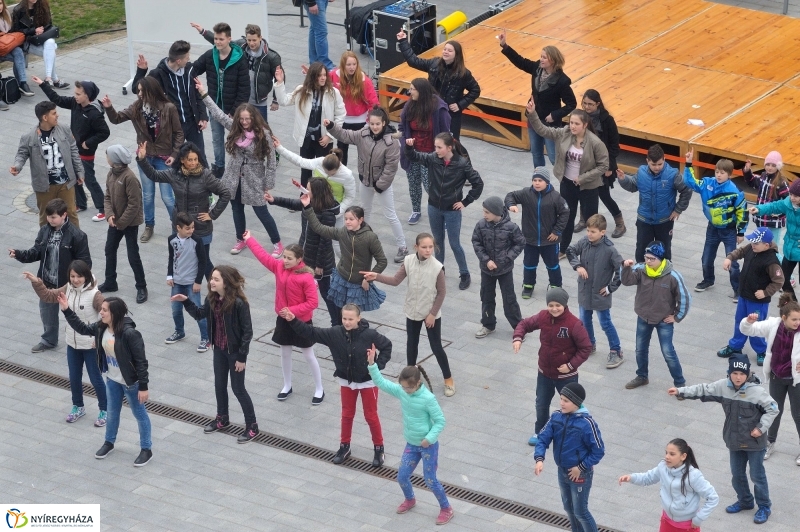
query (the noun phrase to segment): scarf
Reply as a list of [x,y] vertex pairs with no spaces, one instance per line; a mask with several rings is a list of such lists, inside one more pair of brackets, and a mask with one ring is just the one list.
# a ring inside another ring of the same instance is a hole
[[600,110],[598,109],[592,113],[588,113],[592,121],[593,126],[598,136],[602,133],[602,123],[600,120]]
[[553,87],[556,83],[558,78],[557,72],[555,72],[548,74],[543,68],[539,67],[536,72],[534,80],[535,88],[537,93],[542,92],[548,89]]
[[655,269],[649,268],[651,267],[645,264],[645,271],[647,276],[651,278],[657,278],[661,276],[666,265],[667,261],[663,258],[659,267]]
[[198,165],[194,170],[190,170],[185,167],[186,166],[181,166],[181,171],[182,175],[187,176],[197,176],[202,174],[204,169],[202,165]]
[[236,145],[241,148],[246,148],[252,144],[255,135],[253,131],[245,131],[244,136],[236,141]]

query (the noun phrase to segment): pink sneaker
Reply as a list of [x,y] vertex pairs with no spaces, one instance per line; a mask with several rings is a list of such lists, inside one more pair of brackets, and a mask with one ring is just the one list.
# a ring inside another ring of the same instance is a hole
[[445,509],[441,509],[436,521],[436,525],[443,525],[449,522],[453,518],[454,514],[452,507]]
[[396,514],[403,514],[407,512],[411,509],[416,505],[416,499],[406,499],[397,509]]
[[283,254],[284,248],[281,242],[277,243],[273,245],[273,250],[271,254],[273,258],[279,258]]
[[240,254],[242,250],[243,250],[247,247],[246,243],[242,240],[238,240],[236,244],[230,251],[231,254],[236,255]]

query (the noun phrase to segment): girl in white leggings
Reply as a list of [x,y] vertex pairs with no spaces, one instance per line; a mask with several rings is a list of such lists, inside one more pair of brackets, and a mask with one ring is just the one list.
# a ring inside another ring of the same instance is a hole
[[34,44],[38,36],[46,33],[53,23],[48,0],[21,0],[14,10],[12,20],[12,32],[22,32],[26,37],[26,49],[27,53],[42,57],[45,65],[45,81],[49,82],[54,88],[63,89],[69,87],[69,83],[61,81],[57,75],[55,66],[57,45],[54,38],[50,38],[41,43]]

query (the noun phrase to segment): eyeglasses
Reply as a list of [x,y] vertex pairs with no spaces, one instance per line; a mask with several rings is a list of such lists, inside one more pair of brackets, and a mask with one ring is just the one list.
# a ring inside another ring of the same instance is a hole
[[654,256],[645,255],[644,259],[648,262],[660,262],[661,259],[658,258]]

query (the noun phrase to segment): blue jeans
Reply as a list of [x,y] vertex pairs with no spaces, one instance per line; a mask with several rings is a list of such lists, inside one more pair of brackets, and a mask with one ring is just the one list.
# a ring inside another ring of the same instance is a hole
[[558,480],[564,509],[570,522],[571,531],[576,532],[597,532],[598,528],[594,519],[588,509],[588,500],[592,484],[593,476],[593,469],[582,473],[580,477],[577,481],[572,481],[569,477],[567,468],[558,467]]
[[107,400],[106,387],[99,368],[97,357],[97,353],[95,349],[76,349],[67,345],[67,357],[69,373],[70,386],[72,397],[72,404],[80,407],[84,406],[82,382],[83,370],[84,364],[91,383],[95,390],[97,397],[99,410],[107,410]]
[[111,443],[115,443],[120,421],[123,395],[127,398],[128,403],[138,424],[141,449],[150,449],[152,445],[151,436],[151,423],[144,404],[139,402],[138,397],[139,386],[138,382],[128,386],[107,378],[106,383],[108,404],[105,440]]
[[0,62],[9,61],[13,63],[13,68],[14,76],[17,80],[19,84],[23,83],[27,83],[25,59],[23,51],[21,47],[17,47],[10,51],[12,52],[8,55],[0,56]]
[[309,63],[322,62],[329,71],[335,68],[335,66],[328,56],[328,52],[326,11],[328,4],[328,0],[317,0],[318,14],[310,14],[308,6],[304,3],[310,26],[308,36],[308,41]]
[[564,386],[571,382],[578,382],[578,375],[561,379],[551,379],[539,371],[537,377],[536,400],[536,412],[535,433],[538,434],[542,429],[549,419],[551,402],[556,393],[561,391]]
[[579,306],[579,316],[587,331],[592,344],[596,344],[596,342],[593,325],[593,313],[596,312],[598,316],[601,328],[606,334],[610,350],[617,351],[621,351],[620,340],[616,329],[611,320],[610,309],[593,311],[585,309]]
[[407,443],[401,459],[401,463],[398,472],[398,482],[407,501],[415,498],[410,478],[419,461],[423,460],[423,475],[426,486],[430,489],[439,503],[441,509],[451,508],[443,487],[436,477],[436,471],[438,467],[438,455],[439,443],[435,442],[426,448]]
[[[765,449],[758,451],[729,450],[732,478],[732,485],[737,494],[738,502],[744,506],[753,506],[754,502],[760,507],[771,507],[768,485],[764,463]],[[746,470],[748,462],[750,466],[750,478],[754,484],[755,500],[750,490]]]
[[[720,244],[724,245],[725,254],[728,255],[736,249],[737,245],[737,234],[735,228],[717,228],[709,223],[707,226],[705,242],[702,255],[703,281],[715,283],[714,264],[718,248]],[[737,261],[732,261],[730,271],[730,282],[734,292],[738,294],[740,269]]]
[[461,211],[448,211],[440,210],[434,206],[428,205],[428,211],[430,227],[436,243],[435,254],[436,259],[443,264],[445,259],[444,244],[445,230],[446,230],[451,249],[455,257],[461,275],[469,275],[469,271],[464,251],[460,243],[460,233],[462,218]]
[[[534,167],[545,167],[544,149],[545,145],[547,149],[547,156],[553,166],[555,163],[555,141],[551,139],[539,136],[529,125],[528,130]],[[544,124],[549,127],[557,127],[557,124],[548,124]]]
[[261,106],[254,106],[257,110],[264,120],[266,122],[268,122],[268,115],[269,105],[265,105]]
[[538,264],[540,256],[543,261],[547,269],[549,285],[560,287],[562,284],[562,274],[560,268],[558,256],[559,254],[559,244],[554,244],[543,246],[534,246],[526,244],[524,249],[523,264],[523,284],[532,286],[536,284]]
[[[146,227],[154,227],[155,223],[155,205],[154,200],[156,183],[147,177],[140,168],[139,172],[142,188],[144,217]],[[174,214],[175,197],[170,183],[159,183],[160,194],[171,220]],[[155,170],[168,170],[169,168],[163,159],[153,156],[147,156],[147,160]]]
[[209,124],[211,128],[212,138],[212,144],[214,156],[214,166],[221,168],[225,168],[225,141],[226,131],[224,126],[220,123],[212,118],[209,119]]
[[767,348],[767,343],[765,337],[753,336],[748,337],[740,331],[739,325],[743,319],[752,313],[757,313],[760,320],[767,319],[769,310],[769,301],[763,302],[755,301],[740,297],[736,309],[734,323],[734,332],[733,336],[729,341],[727,345],[735,349],[741,350],[749,338],[751,348],[755,350],[757,354],[765,353]]
[[680,362],[674,348],[672,339],[674,330],[674,324],[667,324],[662,321],[655,325],[649,324],[639,316],[637,320],[636,347],[637,375],[644,378],[648,378],[648,362],[650,342],[653,330],[656,329],[663,356],[666,362],[674,384],[676,387],[685,386],[685,379],[683,376]]
[[[183,294],[198,307],[202,306],[200,292],[194,292],[191,285],[184,285],[174,284],[171,288],[171,296],[179,294]],[[172,315],[176,332],[181,334],[185,334],[184,325],[183,307],[182,303],[175,301],[171,302]],[[209,338],[207,331],[207,319],[202,319],[197,321],[200,331],[201,339],[206,340]]]

